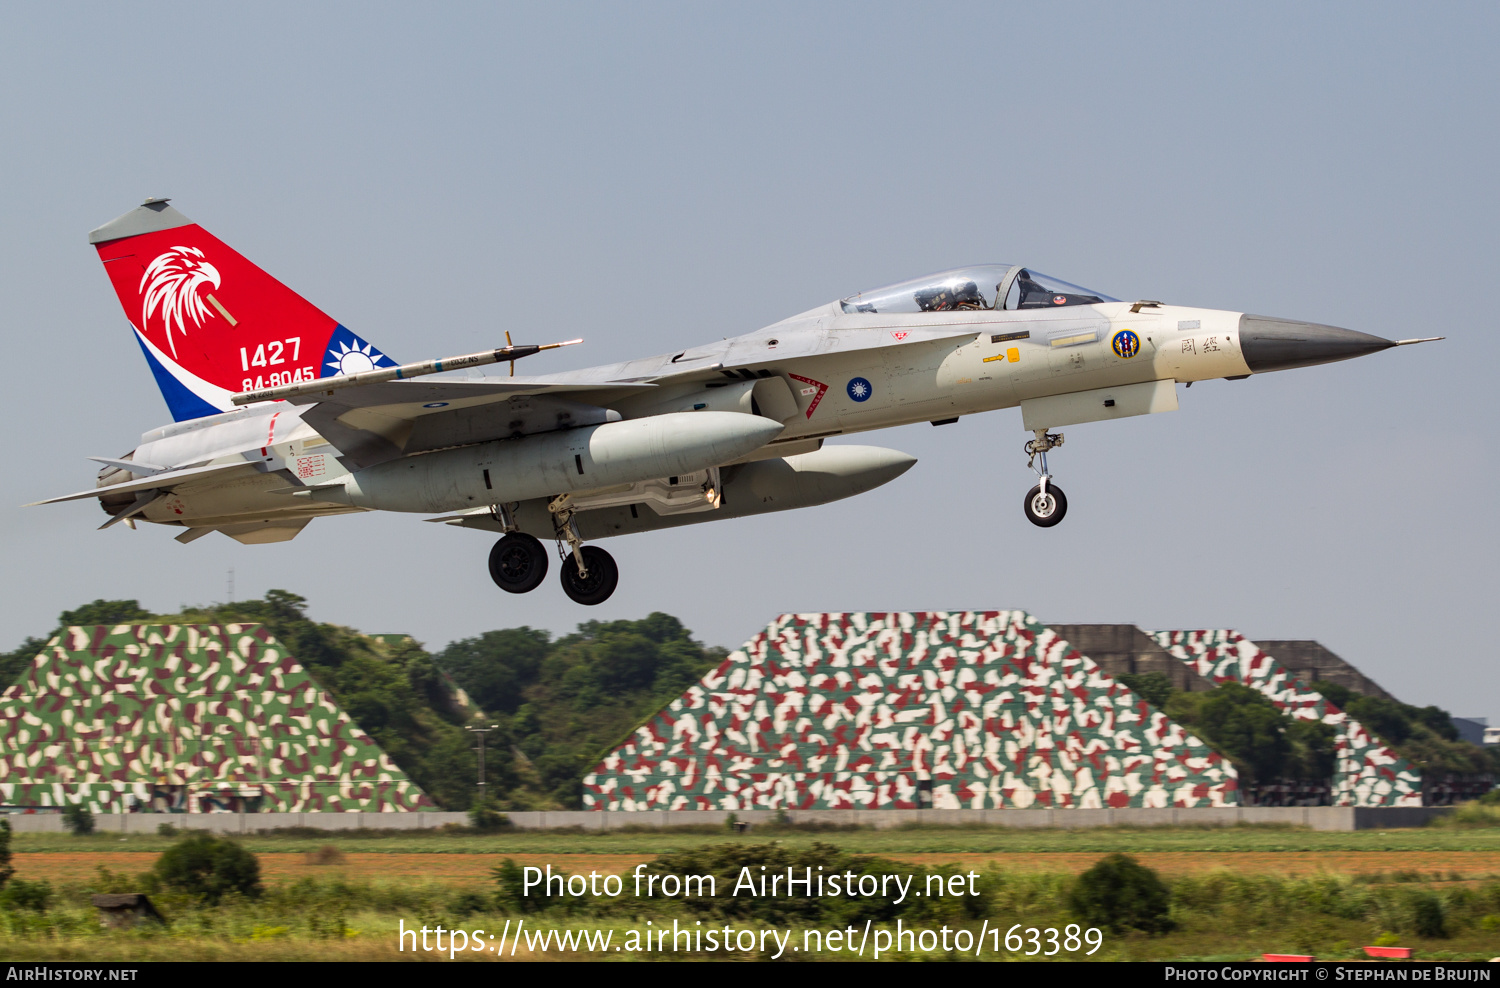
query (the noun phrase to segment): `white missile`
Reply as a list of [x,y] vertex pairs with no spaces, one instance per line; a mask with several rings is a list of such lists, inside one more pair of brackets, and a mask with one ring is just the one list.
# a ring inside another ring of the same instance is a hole
[[673,413],[480,444],[406,457],[359,471],[340,484],[308,490],[311,498],[373,509],[433,513],[597,489],[697,471],[733,460],[760,448],[783,431],[783,424],[760,416],[733,412],[704,411]]
[[431,360],[351,374],[323,378],[260,390],[243,392],[232,396],[231,403],[238,406],[267,401],[284,400],[304,394],[331,394],[340,389],[395,380],[402,380],[508,361],[512,362],[512,376],[514,372],[514,361],[539,352],[582,343],[582,338],[568,341],[539,345],[511,345],[501,348],[435,360]]

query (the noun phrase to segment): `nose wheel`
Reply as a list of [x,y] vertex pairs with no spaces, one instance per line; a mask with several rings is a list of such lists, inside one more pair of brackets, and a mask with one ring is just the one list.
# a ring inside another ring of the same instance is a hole
[[1050,434],[1045,429],[1035,430],[1036,438],[1027,442],[1024,448],[1028,455],[1028,466],[1039,475],[1039,483],[1026,493],[1024,511],[1028,520],[1034,525],[1045,528],[1057,525],[1066,514],[1067,500],[1062,490],[1053,483],[1047,464],[1047,452],[1064,444],[1064,434]]
[[1052,484],[1045,488],[1039,483],[1027,492],[1024,508],[1027,519],[1039,527],[1052,527],[1061,521],[1067,511],[1067,500],[1061,489]]

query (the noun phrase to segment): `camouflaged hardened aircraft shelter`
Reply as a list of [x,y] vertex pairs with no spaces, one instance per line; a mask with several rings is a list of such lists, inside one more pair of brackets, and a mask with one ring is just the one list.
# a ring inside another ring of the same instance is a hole
[[635,732],[584,778],[584,807],[597,810],[1113,807],[1200,807],[1238,804],[1237,776],[1230,764],[1022,611],[785,614]]
[[54,807],[80,802],[93,812],[168,811],[190,812],[409,811],[433,807],[429,799],[334,702],[261,625],[222,625],[131,625],[69,628],[48,642],[19,680],[0,695],[0,804],[12,808]]
[[1155,632],[1152,636],[1162,647],[1211,683],[1237,682],[1261,692],[1287,716],[1317,720],[1336,728],[1337,765],[1333,781],[1333,805],[1362,807],[1423,806],[1421,773],[1413,764],[1380,743],[1366,728],[1295,676],[1273,656],[1236,631],[1225,630]]

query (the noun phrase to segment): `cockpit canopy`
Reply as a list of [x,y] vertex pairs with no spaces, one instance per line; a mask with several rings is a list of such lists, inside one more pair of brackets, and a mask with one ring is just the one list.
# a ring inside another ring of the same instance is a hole
[[1048,308],[1120,301],[1109,296],[1015,265],[994,264],[956,269],[853,295],[840,301],[845,313],[907,313],[1002,309],[1009,310]]

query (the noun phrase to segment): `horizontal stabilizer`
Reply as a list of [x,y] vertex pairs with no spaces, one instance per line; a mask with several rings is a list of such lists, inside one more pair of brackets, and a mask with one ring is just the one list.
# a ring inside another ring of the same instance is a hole
[[30,503],[24,506],[31,506],[100,497],[110,494],[140,492],[159,488],[166,489],[185,482],[207,479],[212,476],[233,471],[254,470],[254,464],[242,460],[237,462],[202,466],[160,473],[144,479],[102,487]]
[[140,476],[148,476],[168,472],[171,468],[154,465],[130,460],[102,457],[87,457],[92,461],[115,467]]
[[263,544],[288,541],[296,537],[306,526],[311,519],[302,519],[220,526],[218,531],[243,544]]

